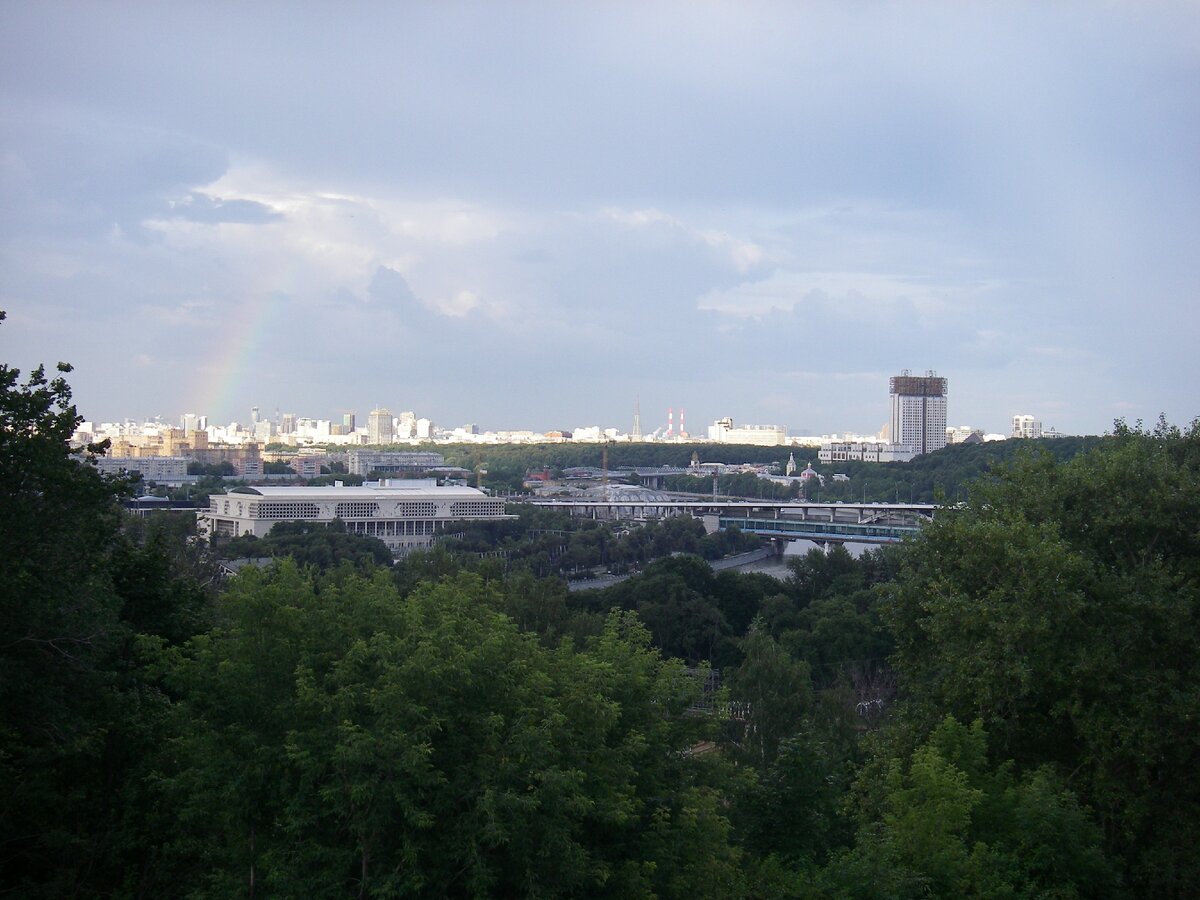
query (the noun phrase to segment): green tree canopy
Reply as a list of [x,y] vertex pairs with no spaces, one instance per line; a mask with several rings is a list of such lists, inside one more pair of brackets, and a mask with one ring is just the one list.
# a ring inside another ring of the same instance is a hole
[[195,897],[246,893],[251,876],[264,895],[318,896],[732,896],[739,878],[718,796],[706,783],[705,765],[681,752],[697,739],[702,722],[682,715],[696,689],[678,663],[667,663],[650,647],[648,634],[628,614],[612,614],[601,637],[589,649],[545,648],[500,612],[491,588],[472,575],[423,585],[402,599],[387,576],[366,577],[343,569],[318,578],[283,560],[275,571],[242,573],[221,601],[222,625],[175,655],[170,682],[181,697],[180,767],[170,778],[184,812],[177,866],[197,874]]
[[1099,816],[1110,851],[1128,861],[1130,884],[1145,895],[1188,897],[1200,882],[1200,789],[1193,773],[1200,768],[1200,656],[1200,529],[1200,422],[1183,431],[1163,424],[1152,430],[1119,426],[1112,440],[1063,464],[1041,453],[1022,457],[974,492],[970,507],[957,514],[940,516],[910,547],[887,605],[910,720],[928,727],[947,711],[961,718],[982,718],[997,751],[1025,768],[1054,763]]

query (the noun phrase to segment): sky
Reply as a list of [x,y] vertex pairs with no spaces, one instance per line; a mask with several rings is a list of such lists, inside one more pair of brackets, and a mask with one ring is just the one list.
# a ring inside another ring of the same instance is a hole
[[214,422],[248,421],[251,406],[327,419],[386,405],[448,426],[549,429],[596,424],[630,430],[637,403],[647,433],[684,409],[692,433],[718,418],[786,426],[795,434],[878,431],[888,417],[888,377],[905,369],[949,378],[949,422],[1007,433],[1013,414],[1031,414],[1067,433],[1104,433],[1117,418],[1190,422],[1200,406],[1200,2],[525,3],[58,3],[0,5],[0,309],[0,360],[21,367],[69,360],[79,413],[95,421],[205,414]]

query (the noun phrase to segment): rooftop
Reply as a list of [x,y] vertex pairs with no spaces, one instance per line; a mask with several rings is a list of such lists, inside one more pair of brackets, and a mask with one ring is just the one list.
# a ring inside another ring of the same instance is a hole
[[463,486],[438,485],[430,479],[392,479],[379,482],[366,482],[360,486],[349,486],[338,483],[326,486],[306,486],[266,485],[239,487],[232,490],[230,494],[247,494],[275,498],[300,499],[326,499],[334,497],[341,499],[369,499],[394,498],[398,496],[477,499],[488,496],[483,492],[474,488]]

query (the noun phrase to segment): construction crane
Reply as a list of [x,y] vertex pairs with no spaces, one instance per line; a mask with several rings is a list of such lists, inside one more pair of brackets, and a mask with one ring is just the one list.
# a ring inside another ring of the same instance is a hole
[[486,466],[481,457],[480,451],[476,449],[473,454],[475,462],[474,471],[476,478],[476,488],[482,491],[482,476],[488,473]]

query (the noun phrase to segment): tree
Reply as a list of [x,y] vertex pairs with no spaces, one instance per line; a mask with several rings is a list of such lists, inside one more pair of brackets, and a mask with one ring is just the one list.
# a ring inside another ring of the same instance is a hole
[[289,556],[302,566],[311,565],[323,569],[335,568],[346,561],[364,567],[392,565],[393,555],[383,541],[377,537],[346,532],[344,523],[339,520],[327,523],[298,521],[276,523],[265,538],[245,535],[223,541],[221,547],[222,558]]
[[167,704],[146,665],[146,647],[182,641],[208,625],[208,594],[199,581],[207,563],[187,556],[186,546],[157,523],[128,528],[119,501],[129,482],[103,477],[90,460],[106,446],[71,447],[70,440],[80,420],[65,378],[71,367],[61,362],[53,379],[39,366],[21,383],[19,370],[0,365],[0,885],[25,897],[106,896],[119,889],[134,872],[147,873],[155,868],[151,836],[162,832],[161,812],[146,779],[148,762],[166,740]]
[[925,730],[947,711],[962,718],[981,717],[998,753],[1029,769],[1050,763],[1071,776],[1073,789],[1097,812],[1109,852],[1125,861],[1129,884],[1140,893],[1165,897],[1193,896],[1200,885],[1200,867],[1193,849],[1200,841],[1200,790],[1192,774],[1200,765],[1194,725],[1200,716],[1200,561],[1200,422],[1183,431],[1160,422],[1153,431],[1119,425],[1112,439],[1064,464],[1044,454],[1025,455],[973,490],[971,503],[961,513],[942,515],[905,552],[901,575],[887,593],[886,615],[895,638],[907,719]]
[[139,793],[142,762],[162,739],[163,701],[142,666],[142,633],[164,642],[183,640],[204,624],[205,595],[153,541],[141,543],[122,532],[122,510],[117,501],[129,483],[103,477],[89,459],[104,449],[103,444],[73,450],[69,442],[80,420],[65,377],[71,367],[61,362],[53,379],[39,366],[22,383],[19,371],[0,363],[0,634],[0,883],[25,897],[99,895],[113,891],[129,873],[147,865],[145,833],[153,828],[154,814],[133,816],[129,803]]
[[591,648],[546,648],[499,612],[495,589],[471,574],[423,584],[403,599],[385,573],[302,573],[286,559],[274,570],[239,574],[221,604],[221,625],[172,656],[170,684],[182,697],[176,770],[167,776],[181,814],[178,835],[169,843],[176,871],[190,872],[196,895],[377,896],[736,896],[738,889],[737,855],[706,764],[683,753],[706,723],[682,714],[696,690],[678,663],[666,663],[650,648],[648,634],[627,614],[614,613]]
[[863,788],[865,803],[856,845],[833,859],[817,881],[829,894],[841,897],[1030,897],[1087,898],[1119,896],[1119,881],[1114,865],[1102,854],[1100,831],[1061,782],[1045,767],[1017,777],[1011,762],[993,766],[988,762],[987,735],[981,723],[965,726],[948,716],[907,759],[893,758],[881,768],[870,768],[863,774],[875,781]]
[[765,767],[775,759],[780,743],[800,730],[804,715],[810,710],[812,703],[810,671],[807,663],[793,659],[766,630],[761,620],[755,620],[740,645],[745,659],[732,675],[731,697],[745,712],[745,725],[739,746],[745,757],[755,765]]

